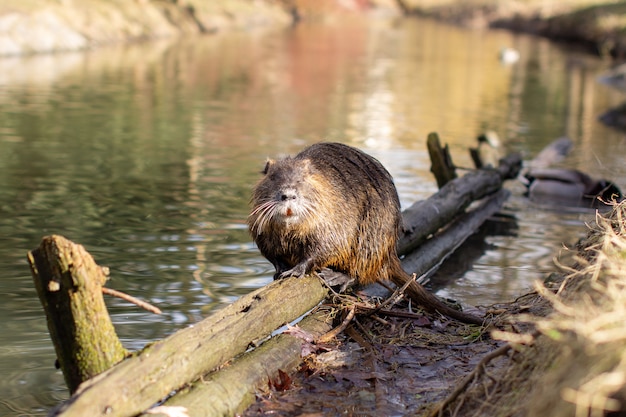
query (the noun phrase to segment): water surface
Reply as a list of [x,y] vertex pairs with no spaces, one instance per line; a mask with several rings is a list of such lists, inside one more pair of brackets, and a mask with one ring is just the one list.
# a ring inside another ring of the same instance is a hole
[[[470,166],[467,149],[486,128],[498,132],[508,151],[521,151],[528,159],[555,137],[569,135],[577,146],[564,165],[607,177],[626,189],[626,165],[621,162],[626,145],[623,133],[602,126],[596,119],[601,112],[622,102],[623,95],[595,82],[608,63],[541,39],[498,31],[470,31],[427,21],[403,20],[300,26],[289,29],[229,33],[78,53],[0,59],[0,317],[0,416],[40,415],[67,395],[61,374],[54,369],[54,352],[26,261],[26,252],[37,247],[42,236],[56,232],[84,245],[99,263],[111,269],[111,287],[142,297],[163,308],[163,316],[155,316],[115,299],[106,299],[119,334],[127,348],[135,349],[200,320],[213,310],[270,281],[273,270],[252,245],[245,227],[250,190],[267,158],[296,152],[304,146],[321,140],[336,140],[362,148],[380,159],[394,175],[404,207],[437,191],[425,145],[426,134],[434,130],[449,144],[456,164]],[[510,184],[513,195],[505,211],[512,220],[500,224],[504,231],[474,240],[436,284],[448,284],[438,292],[475,306],[513,299],[552,269],[552,258],[564,244],[571,245],[583,234],[592,214],[561,210],[547,210],[527,202],[520,184]],[[522,59],[514,65],[500,64],[497,51],[505,45],[519,49]]]

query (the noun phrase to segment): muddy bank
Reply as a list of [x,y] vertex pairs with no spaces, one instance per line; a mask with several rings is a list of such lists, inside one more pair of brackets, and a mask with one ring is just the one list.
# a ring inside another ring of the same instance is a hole
[[[495,363],[486,364],[484,374],[479,373],[455,398],[451,398],[442,408],[442,415],[487,416],[522,416],[623,415],[626,411],[626,360],[624,319],[625,290],[626,206],[622,202],[606,217],[598,216],[586,239],[579,244],[574,265],[563,274],[538,285],[535,295],[524,303],[528,306],[544,306],[552,312],[546,317],[528,314],[510,318],[513,326],[506,332],[494,333],[495,337],[509,341],[510,350],[504,355],[505,361],[500,366]],[[520,332],[520,324],[533,326],[534,331]]]
[[500,2],[491,0],[464,1],[452,0],[435,1],[429,0],[404,0],[405,10],[410,14],[424,16],[468,27],[481,28],[503,28],[547,37],[556,40],[577,43],[600,55],[609,55],[620,58],[626,56],[626,4],[594,0],[578,0],[558,2],[545,2],[533,0]]

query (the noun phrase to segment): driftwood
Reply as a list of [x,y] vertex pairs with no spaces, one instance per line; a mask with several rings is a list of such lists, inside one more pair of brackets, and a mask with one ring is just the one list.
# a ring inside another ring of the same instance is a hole
[[[300,360],[300,351],[293,346],[301,346],[303,342],[292,337],[282,337],[290,347],[277,351],[267,342],[231,363],[234,358],[267,337],[279,327],[294,320],[320,303],[327,296],[327,290],[317,277],[309,277],[276,281],[242,298],[194,326],[182,330],[161,341],[155,343],[103,373],[81,384],[69,401],[51,412],[50,416],[134,416],[195,381],[199,381],[192,389],[172,398],[167,404],[184,404],[193,411],[192,416],[229,414],[243,406],[238,401],[249,399],[255,388],[264,383],[280,369],[289,369]],[[410,229],[401,241],[404,254],[444,226],[449,225],[431,242],[434,251],[425,246],[425,252],[406,258],[412,262],[420,258],[440,262],[443,253],[451,253],[468,235],[468,230],[475,228],[501,205],[506,196],[505,191],[495,195],[477,208],[465,214],[465,210],[470,203],[500,189],[503,178],[507,178],[519,169],[520,157],[513,157],[502,161],[498,169],[478,172],[471,172],[446,184],[440,191],[421,204],[423,212],[414,205],[403,215]],[[410,265],[409,270],[425,271],[433,268],[432,262]],[[246,373],[248,362],[267,366]],[[220,411],[199,403],[220,403]],[[317,318],[316,322],[328,323],[329,317]],[[233,400],[221,401],[220,397],[233,395]],[[473,222],[468,226],[465,221],[473,217]],[[236,386],[231,384],[241,376]],[[430,223],[423,224],[424,216]],[[438,204],[442,204],[437,217]]]

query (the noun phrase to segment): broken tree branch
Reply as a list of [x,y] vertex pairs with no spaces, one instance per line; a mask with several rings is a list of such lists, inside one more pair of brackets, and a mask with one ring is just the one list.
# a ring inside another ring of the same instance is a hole
[[105,270],[96,264],[92,257],[84,248],[60,236],[53,235],[43,238],[38,248],[28,253],[28,259],[37,292],[46,314],[48,327],[55,349],[58,361],[70,392],[75,392],[80,383],[110,368],[116,363],[122,360],[127,354],[116,334],[103,299],[101,289],[107,278]]

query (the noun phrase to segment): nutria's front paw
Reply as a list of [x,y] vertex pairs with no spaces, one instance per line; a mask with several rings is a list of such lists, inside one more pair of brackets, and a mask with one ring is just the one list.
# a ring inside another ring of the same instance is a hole
[[307,270],[307,265],[303,263],[304,264],[299,264],[292,268],[288,270],[281,272],[277,272],[274,277],[274,279],[281,279],[291,277],[301,278],[302,277],[306,274]]

